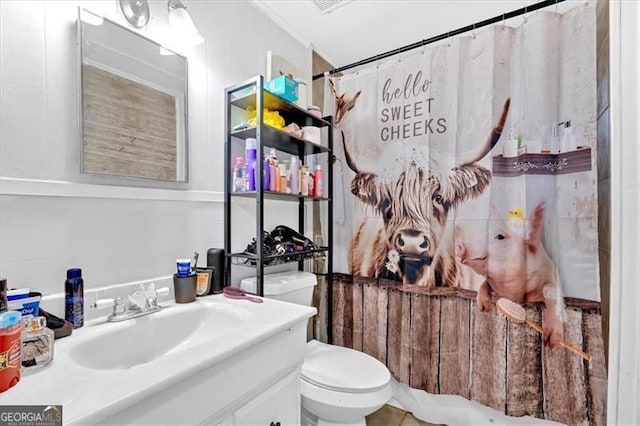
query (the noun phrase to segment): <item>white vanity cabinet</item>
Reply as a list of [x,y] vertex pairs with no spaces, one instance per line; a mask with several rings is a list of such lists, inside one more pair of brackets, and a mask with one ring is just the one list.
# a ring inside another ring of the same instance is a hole
[[315,308],[267,299],[260,303],[228,299],[221,294],[200,298],[193,303],[169,305],[154,314],[117,323],[110,323],[103,319],[91,320],[69,337],[55,342],[55,358],[48,366],[21,378],[17,385],[2,393],[0,400],[1,405],[62,405],[64,425],[218,425],[298,425],[300,421],[300,371],[306,352],[307,320],[317,313]]
[[250,425],[300,425],[300,393],[299,374],[306,350],[306,321],[248,347],[233,357],[176,383],[116,414],[104,419],[101,424],[151,424]]
[[282,425],[300,425],[300,377],[298,371],[289,375],[234,412],[233,419],[233,424],[238,425],[271,425],[275,426]]

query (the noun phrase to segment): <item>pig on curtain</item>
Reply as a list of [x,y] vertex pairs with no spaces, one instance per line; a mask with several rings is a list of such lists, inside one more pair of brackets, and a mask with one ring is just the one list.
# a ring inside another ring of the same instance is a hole
[[[468,35],[441,42],[343,76],[326,78],[325,111],[334,111],[336,162],[334,166],[334,271],[340,274],[334,284],[334,343],[361,349],[386,363],[397,380],[428,392],[457,394],[516,416],[528,415],[566,422],[603,422],[606,390],[597,264],[596,88],[595,5],[582,3],[566,12],[540,11],[516,26],[498,25]],[[541,326],[540,330],[505,319],[497,310],[495,301],[504,298],[523,306],[526,319]],[[591,358],[591,362],[569,350],[561,345],[572,345]]]

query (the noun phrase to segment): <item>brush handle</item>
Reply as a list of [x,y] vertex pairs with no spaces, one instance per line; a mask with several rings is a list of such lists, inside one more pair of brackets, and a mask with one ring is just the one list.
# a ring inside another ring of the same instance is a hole
[[[580,356],[590,363],[591,357],[589,354],[582,351],[576,347],[565,340],[561,340],[560,345],[569,350]],[[538,324],[534,322],[529,320],[525,320],[529,326],[537,331],[541,334],[543,334],[543,328]]]

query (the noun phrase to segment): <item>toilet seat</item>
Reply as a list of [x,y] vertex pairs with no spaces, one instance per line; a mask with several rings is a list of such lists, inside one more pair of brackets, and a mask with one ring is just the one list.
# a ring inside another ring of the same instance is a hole
[[307,345],[307,353],[301,371],[301,379],[315,386],[332,391],[348,393],[369,393],[378,391],[388,386],[391,376],[386,366],[376,359],[369,355],[352,349],[325,344],[312,339]]

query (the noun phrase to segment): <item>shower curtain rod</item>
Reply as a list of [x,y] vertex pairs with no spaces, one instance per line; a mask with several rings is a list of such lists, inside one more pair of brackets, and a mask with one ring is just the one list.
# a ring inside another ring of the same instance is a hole
[[[395,55],[396,54],[417,48],[461,34],[469,31],[473,31],[480,28],[534,11],[539,9],[558,4],[566,0],[544,0],[529,6],[509,12],[451,31],[417,42],[380,54],[328,71],[329,75],[333,74]],[[326,73],[320,73],[313,76],[312,81],[324,77]]]

